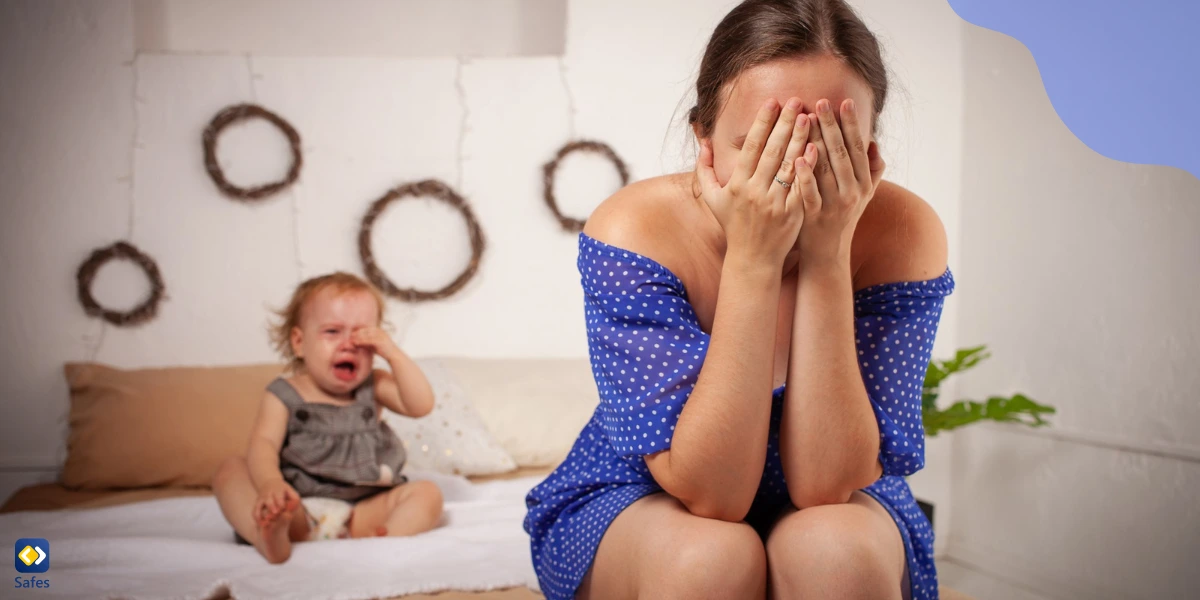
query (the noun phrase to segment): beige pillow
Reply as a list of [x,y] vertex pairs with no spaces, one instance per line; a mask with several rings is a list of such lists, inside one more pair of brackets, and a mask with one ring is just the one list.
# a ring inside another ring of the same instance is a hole
[[435,405],[430,414],[414,419],[385,410],[384,419],[401,440],[407,451],[406,469],[434,470],[443,473],[468,476],[501,474],[515,470],[517,466],[513,459],[498,443],[454,377],[439,359],[416,359],[415,362],[429,381],[435,395]]
[[124,370],[93,363],[68,363],[64,369],[70,392],[69,430],[62,482],[65,487],[77,489],[208,486],[219,464],[227,457],[244,454],[258,406],[270,381],[284,371],[282,364],[218,367],[182,367]]
[[445,357],[441,359],[454,375],[489,429],[503,447],[520,467],[539,467],[556,465],[566,457],[584,425],[589,421],[598,403],[598,393],[589,361],[585,359],[485,359]]

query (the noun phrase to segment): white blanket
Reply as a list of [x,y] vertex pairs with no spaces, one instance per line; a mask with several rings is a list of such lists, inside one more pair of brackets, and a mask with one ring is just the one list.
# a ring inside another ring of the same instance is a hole
[[[30,511],[0,515],[0,536],[9,543],[19,538],[46,538],[50,544],[50,570],[36,577],[50,580],[50,588],[17,590],[0,593],[0,597],[58,598],[201,599],[230,594],[236,599],[289,598],[352,600],[448,590],[483,591],[525,585],[538,590],[530,558],[529,540],[522,528],[525,493],[541,479],[529,478],[473,484],[463,478],[427,473],[408,474],[411,479],[428,479],[439,483],[446,501],[442,525],[433,531],[407,538],[378,538],[297,543],[289,561],[279,566],[266,563],[252,547],[237,544],[213,497],[166,499],[98,509],[54,511]],[[11,578],[0,590],[16,585]]]

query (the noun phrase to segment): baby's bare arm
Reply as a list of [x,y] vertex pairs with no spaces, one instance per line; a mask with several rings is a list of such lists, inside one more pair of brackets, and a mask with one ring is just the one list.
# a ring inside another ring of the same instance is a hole
[[425,416],[430,413],[434,405],[434,397],[431,385],[417,364],[404,352],[396,344],[387,333],[378,327],[366,327],[354,331],[353,338],[356,345],[369,348],[372,352],[385,359],[392,371],[378,369],[374,370],[376,399],[379,404],[399,414],[414,418]]
[[288,414],[287,408],[274,394],[267,392],[261,402],[257,416],[252,430],[248,448],[247,459],[248,467],[256,489],[261,490],[267,485],[283,479],[279,464],[279,455],[286,433]]
[[399,414],[414,418],[418,418],[429,414],[433,408],[435,400],[431,385],[417,364],[401,352],[396,352],[394,356],[386,358],[393,372],[380,369],[374,370],[376,396],[380,404]]

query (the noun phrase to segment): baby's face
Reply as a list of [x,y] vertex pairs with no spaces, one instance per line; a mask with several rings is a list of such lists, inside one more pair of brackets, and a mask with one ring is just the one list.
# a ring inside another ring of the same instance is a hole
[[292,342],[294,353],[304,360],[306,370],[317,384],[328,393],[342,395],[349,393],[363,383],[372,371],[373,354],[370,348],[356,346],[351,339],[352,332],[360,329],[378,326],[379,307],[371,294],[361,291],[341,292],[327,287],[313,295],[303,309],[300,326],[293,331]]

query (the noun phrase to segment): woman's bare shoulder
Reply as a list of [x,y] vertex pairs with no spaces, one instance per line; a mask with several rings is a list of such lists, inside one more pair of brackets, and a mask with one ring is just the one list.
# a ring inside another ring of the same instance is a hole
[[624,187],[605,200],[595,209],[586,222],[583,232],[587,236],[607,244],[628,250],[647,257],[673,270],[684,261],[686,248],[682,241],[688,220],[692,205],[688,203],[686,181],[677,175],[666,175],[636,182]]
[[856,237],[863,243],[863,259],[855,272],[854,287],[860,289],[878,284],[902,281],[921,281],[935,278],[943,274],[947,268],[948,246],[944,225],[935,210],[917,194],[895,183],[882,181],[860,220]]

